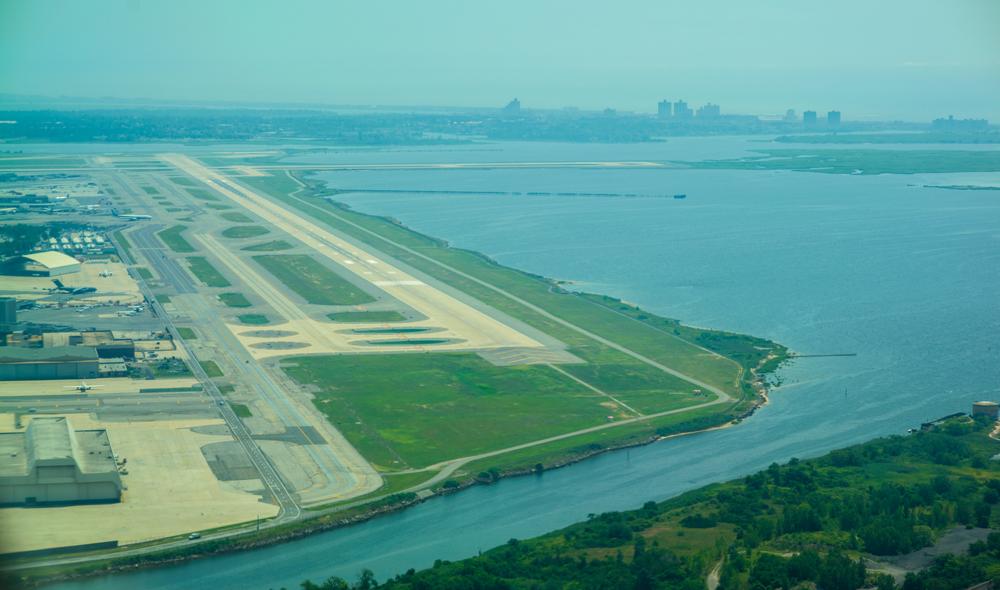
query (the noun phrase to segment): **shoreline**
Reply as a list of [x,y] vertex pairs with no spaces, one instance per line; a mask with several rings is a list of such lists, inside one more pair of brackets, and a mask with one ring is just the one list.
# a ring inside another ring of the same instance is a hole
[[[406,496],[395,502],[375,507],[360,513],[320,524],[315,521],[339,511],[319,512],[312,516],[285,524],[292,530],[270,533],[266,529],[261,531],[262,539],[245,539],[251,530],[219,540],[233,544],[177,556],[166,555],[158,559],[156,550],[146,556],[153,558],[135,563],[112,564],[87,571],[73,572],[25,580],[26,587],[40,588],[53,583],[151,569],[201,559],[264,548],[359,524],[387,515],[402,511],[441,496],[451,495],[475,486],[495,484],[504,479],[534,475],[571,466],[601,455],[650,445],[663,441],[736,427],[770,402],[770,388],[759,378],[752,382],[756,395],[753,405],[739,415],[720,424],[699,429],[662,435],[656,434],[637,441],[619,444],[570,455],[545,467],[541,471],[531,468],[514,469],[500,472],[496,478],[488,481],[474,477],[453,488],[443,488],[425,497],[400,492],[370,499],[366,504],[372,504],[396,496]],[[80,562],[85,566],[89,564],[98,565],[104,560],[129,559],[110,556],[105,558],[97,557],[92,561]],[[8,570],[0,565],[1,572],[22,571],[29,572],[36,567],[60,567],[62,566],[26,565],[22,570]],[[750,373],[757,377],[757,369],[774,359],[770,356],[763,360]],[[783,359],[782,363],[795,358],[790,354]],[[347,511],[352,508],[346,505],[341,511]],[[162,549],[166,553],[172,549]]]
[[[36,587],[61,581],[139,570],[224,554],[261,548],[360,523],[422,503],[438,495],[449,495],[475,485],[490,484],[506,478],[523,476],[566,467],[606,453],[653,444],[659,441],[737,426],[770,402],[769,388],[764,376],[775,371],[796,356],[785,347],[766,339],[775,348],[754,366],[748,368],[734,359],[741,369],[735,388],[731,409],[747,402],[749,406],[735,416],[729,416],[726,409],[717,416],[721,422],[700,428],[662,434],[656,433],[634,440],[627,440],[581,451],[558,453],[551,463],[542,464],[542,469],[523,467],[499,470],[489,481],[467,473],[457,486],[437,489],[428,495],[419,495],[414,491],[404,491],[371,497],[359,504],[347,503],[341,506],[318,510],[307,517],[263,528],[255,534],[251,525],[237,526],[229,535],[216,539],[205,539],[198,551],[198,545],[158,548],[159,542],[154,540],[148,551],[119,557],[98,555],[75,562],[47,565],[43,562],[35,566],[27,562],[15,564],[16,570],[6,570],[0,556],[0,571],[8,572],[17,571],[29,574],[26,584]],[[67,573],[30,579],[30,571],[43,568],[70,569]],[[392,218],[356,212],[363,215],[386,221],[421,236],[425,235]],[[561,281],[514,269],[558,286]],[[312,178],[305,187],[322,200]],[[498,266],[504,266],[480,251],[474,254]],[[350,209],[348,205],[331,199],[331,205]],[[581,295],[593,295],[621,301],[612,296],[575,292]],[[431,236],[425,236],[443,244],[448,242]],[[634,304],[628,304],[636,310],[649,313]],[[729,333],[725,331],[701,328],[706,331]],[[752,399],[747,395],[748,389],[754,393]],[[73,554],[67,554],[65,559],[74,559]],[[674,426],[683,427],[684,421]],[[73,571],[77,566],[82,571]],[[713,354],[721,354],[705,349]]]

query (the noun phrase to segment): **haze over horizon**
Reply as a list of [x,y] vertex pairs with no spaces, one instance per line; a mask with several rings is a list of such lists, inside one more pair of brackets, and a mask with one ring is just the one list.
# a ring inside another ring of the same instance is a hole
[[737,2],[661,2],[629,0],[610,6],[560,0],[541,4],[518,0],[482,5],[454,1],[341,3],[306,1],[261,4],[231,1],[151,3],[52,0],[18,3],[6,0],[0,3],[0,92],[25,95],[144,98],[157,100],[451,106],[500,106],[515,95],[527,108],[614,108],[651,113],[660,99],[719,103],[725,113],[778,114],[787,108],[843,111],[846,119],[894,118],[924,120],[946,115],[1000,119],[1000,3],[989,0],[963,0],[945,5],[930,0],[888,1],[874,5],[857,0],[836,3],[777,1],[766,5]]

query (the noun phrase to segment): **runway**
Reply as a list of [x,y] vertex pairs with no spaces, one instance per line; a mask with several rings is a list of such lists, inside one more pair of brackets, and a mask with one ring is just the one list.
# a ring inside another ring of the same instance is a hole
[[[426,317],[426,321],[410,325],[444,329],[434,336],[446,341],[432,346],[433,350],[479,350],[509,348],[545,348],[544,343],[404,271],[380,254],[359,247],[328,230],[213,171],[184,155],[166,154],[162,158],[274,226],[288,233],[328,260]],[[393,344],[379,345],[379,338],[364,338],[335,331],[326,324],[310,327],[295,309],[296,305],[266,282],[261,275],[230,254],[210,236],[200,236],[201,240],[250,286],[275,305],[285,318],[303,331],[309,333],[310,344],[317,347],[307,352],[401,352],[426,350],[431,347]],[[237,333],[256,357],[288,353],[285,351],[270,351],[252,347],[257,342],[243,334],[250,330],[240,329]],[[378,327],[381,323],[352,325],[353,328]],[[388,336],[380,340],[386,341],[395,340],[399,337]]]

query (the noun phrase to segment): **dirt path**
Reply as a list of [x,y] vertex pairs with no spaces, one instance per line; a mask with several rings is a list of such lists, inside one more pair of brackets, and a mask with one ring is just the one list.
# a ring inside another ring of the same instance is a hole
[[725,560],[721,558],[709,573],[706,578],[706,584],[707,590],[716,590],[719,585],[721,568]]

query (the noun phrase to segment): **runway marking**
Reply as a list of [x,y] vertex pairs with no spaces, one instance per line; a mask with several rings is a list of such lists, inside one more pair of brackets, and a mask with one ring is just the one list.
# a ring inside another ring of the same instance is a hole
[[385,286],[417,286],[426,285],[423,282],[415,280],[399,280],[397,281],[374,281],[373,284],[380,287]]

